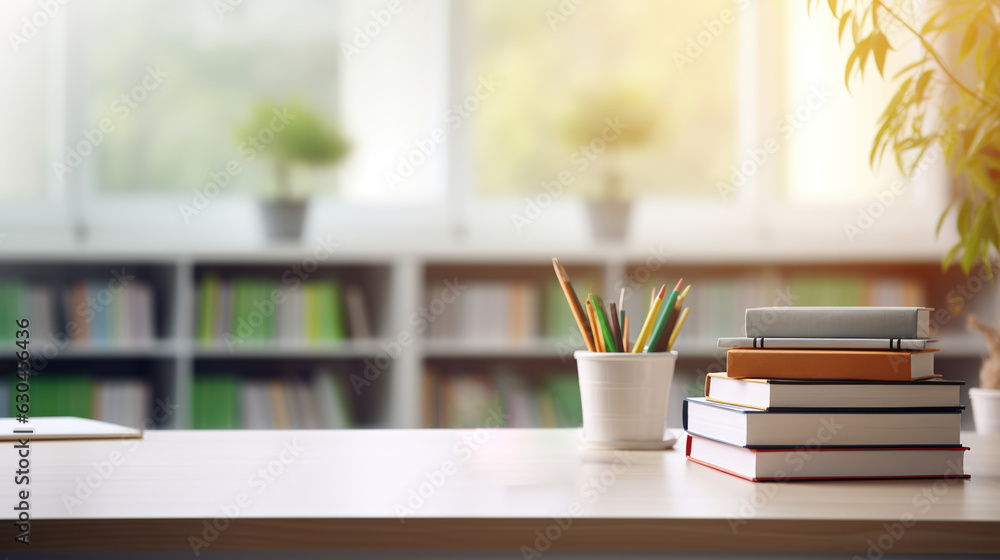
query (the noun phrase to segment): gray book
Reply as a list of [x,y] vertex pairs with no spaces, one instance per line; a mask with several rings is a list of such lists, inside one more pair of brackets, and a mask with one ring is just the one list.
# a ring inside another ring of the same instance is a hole
[[918,351],[939,349],[937,339],[847,338],[820,338],[728,337],[718,338],[718,347],[723,349],[736,348],[799,349],[861,349],[884,350],[909,350]]
[[930,318],[931,308],[911,307],[768,307],[764,308],[751,308],[746,310],[746,336],[754,338],[760,337],[791,338],[861,338],[910,339],[930,338]]

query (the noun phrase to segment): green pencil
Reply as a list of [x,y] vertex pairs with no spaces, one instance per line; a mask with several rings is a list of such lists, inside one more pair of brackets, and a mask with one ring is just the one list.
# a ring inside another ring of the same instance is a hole
[[[643,352],[653,352],[657,346],[658,341],[664,334],[670,316],[678,297],[683,278],[681,278],[667,300],[661,308],[659,316],[655,324]],[[669,336],[668,332],[665,336]]]
[[600,297],[590,294],[591,302],[594,308],[597,319],[600,323],[606,352],[616,352],[617,346],[612,335],[611,327],[604,309],[604,302]]

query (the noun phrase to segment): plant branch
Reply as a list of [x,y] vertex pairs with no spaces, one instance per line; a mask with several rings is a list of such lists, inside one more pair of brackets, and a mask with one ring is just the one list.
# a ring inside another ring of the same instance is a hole
[[956,77],[947,67],[938,53],[926,38],[890,8],[879,0],[874,0],[873,5],[873,11],[880,7],[919,39],[924,47],[936,62],[941,70],[953,81],[955,85],[984,104],[989,105],[995,105],[994,103],[984,98],[977,92],[969,88]]

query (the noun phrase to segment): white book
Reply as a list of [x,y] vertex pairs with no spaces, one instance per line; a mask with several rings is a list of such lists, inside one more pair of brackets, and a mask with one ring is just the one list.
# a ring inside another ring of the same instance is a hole
[[684,400],[682,415],[684,429],[692,434],[741,447],[793,447],[800,446],[849,447],[872,446],[876,447],[897,446],[959,446],[960,442],[961,410],[952,409],[898,412],[887,410],[857,411],[834,411],[823,409],[787,411],[766,411],[708,401],[704,398],[689,398]]
[[241,423],[244,429],[269,429],[274,427],[273,415],[271,409],[270,397],[267,382],[260,380],[246,380],[240,386],[240,398],[243,411],[243,416]]
[[301,409],[302,429],[317,429],[322,427],[322,424],[318,407],[317,396],[310,383],[300,379],[295,382],[294,389],[297,394],[297,404]]
[[364,339],[371,338],[372,334],[365,305],[364,295],[360,287],[352,284],[345,289],[345,302],[349,324],[351,338],[356,339]]
[[830,409],[893,409],[960,408],[960,391],[964,381],[933,379],[918,381],[869,381],[790,379],[743,379],[727,377],[725,373],[711,373],[706,376],[705,395],[711,401],[764,410],[817,408]]
[[328,370],[322,369],[317,371],[313,381],[313,391],[316,396],[316,401],[321,427],[325,429],[338,429],[347,427],[338,397],[338,384],[334,373]]
[[64,440],[99,439],[142,438],[142,430],[97,420],[74,417],[37,417],[24,424],[13,418],[0,418],[0,441],[14,441],[25,438],[26,434],[18,432],[25,430],[32,429],[30,436],[32,440]]
[[688,460],[752,481],[780,481],[802,479],[894,478],[969,478],[964,472],[964,447],[879,449],[835,448],[748,449],[689,435],[686,453]]
[[43,285],[33,285],[28,288],[29,292],[29,313],[32,338],[36,340],[48,340],[55,332],[54,328],[56,320],[54,314],[54,303],[55,295],[51,287]]
[[911,350],[915,351],[939,349],[938,339],[846,338],[802,338],[746,337],[723,337],[718,339],[718,347],[723,349],[734,348],[813,349],[856,349],[889,350]]
[[286,406],[288,411],[289,421],[291,429],[304,429],[308,427],[307,409],[308,389],[304,381],[296,378],[283,380]]

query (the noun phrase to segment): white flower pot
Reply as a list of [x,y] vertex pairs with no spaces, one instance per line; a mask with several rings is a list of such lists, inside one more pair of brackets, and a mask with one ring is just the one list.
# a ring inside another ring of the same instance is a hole
[[969,393],[976,430],[977,434],[983,435],[996,434],[1000,434],[1000,390],[996,389],[970,388]]

